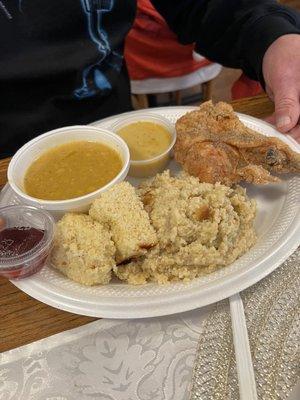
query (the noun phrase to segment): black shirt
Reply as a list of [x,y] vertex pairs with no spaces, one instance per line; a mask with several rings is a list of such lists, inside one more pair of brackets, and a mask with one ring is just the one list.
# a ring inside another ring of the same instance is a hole
[[[51,129],[67,125],[84,124],[103,117],[129,110],[131,108],[128,78],[123,58],[124,39],[134,19],[136,6],[136,0],[0,0],[0,157],[11,155],[22,145],[33,137]],[[206,56],[225,65],[243,68],[249,76],[256,79],[261,78],[261,66],[263,54],[269,45],[278,37],[286,33],[299,33],[299,14],[272,1],[195,0],[151,0],[177,34],[180,41],[184,43],[196,42],[200,52]]]

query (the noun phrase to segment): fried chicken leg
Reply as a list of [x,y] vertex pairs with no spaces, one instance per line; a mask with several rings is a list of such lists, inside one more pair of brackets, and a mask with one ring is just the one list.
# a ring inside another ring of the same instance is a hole
[[199,177],[201,181],[211,183],[220,182],[229,185],[243,181],[259,184],[263,184],[280,181],[277,177],[270,175],[270,172],[280,173],[300,173],[300,154],[295,152],[286,144],[276,137],[268,137],[246,127],[238,118],[229,104],[219,102],[214,106],[211,101],[202,104],[199,109],[186,114],[176,122],[177,138],[174,150],[176,159],[189,174]]

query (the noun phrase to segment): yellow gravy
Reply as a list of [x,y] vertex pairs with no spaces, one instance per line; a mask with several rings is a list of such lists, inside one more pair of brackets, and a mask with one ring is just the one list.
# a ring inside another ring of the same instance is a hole
[[132,123],[118,130],[118,135],[122,137],[128,145],[130,152],[131,160],[136,161],[145,160],[150,159],[159,155],[166,151],[170,144],[172,139],[170,132],[164,127],[158,124],[146,121],[140,121],[138,122]]
[[122,161],[119,155],[115,150],[104,144],[95,142],[83,141],[75,141],[60,145],[49,150],[44,153],[32,163],[25,174],[24,183],[25,192],[31,196],[41,199],[50,200],[64,200],[82,196],[92,192],[104,186],[114,178],[122,170]]

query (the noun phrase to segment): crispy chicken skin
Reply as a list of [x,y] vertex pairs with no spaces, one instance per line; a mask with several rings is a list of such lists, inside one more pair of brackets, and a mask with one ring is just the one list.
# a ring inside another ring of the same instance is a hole
[[211,183],[219,182],[229,185],[243,181],[259,184],[263,184],[280,181],[277,177],[270,175],[270,172],[281,173],[300,173],[300,154],[291,150],[289,146],[277,138],[273,137],[267,137],[246,127],[238,118],[229,104],[220,102],[215,105],[210,101],[204,103],[196,110],[186,114],[176,122],[177,138],[174,150],[176,159],[189,174],[199,177],[200,181]]

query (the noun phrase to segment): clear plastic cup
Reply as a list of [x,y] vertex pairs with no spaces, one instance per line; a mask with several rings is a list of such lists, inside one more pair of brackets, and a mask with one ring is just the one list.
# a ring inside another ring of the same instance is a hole
[[34,228],[34,233],[37,230],[42,233],[41,238],[32,248],[24,252],[20,252],[17,256],[15,254],[8,256],[8,252],[3,250],[4,247],[0,246],[0,275],[10,279],[19,279],[27,277],[39,271],[45,265],[50,254],[53,242],[55,222],[52,216],[46,211],[30,206],[8,206],[0,208],[0,234],[4,236],[6,232],[11,231],[15,232],[14,227],[18,231],[16,234],[23,230],[25,231]]

